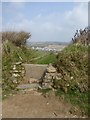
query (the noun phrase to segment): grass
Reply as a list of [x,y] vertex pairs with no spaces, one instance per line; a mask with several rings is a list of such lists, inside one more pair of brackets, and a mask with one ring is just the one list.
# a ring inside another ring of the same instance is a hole
[[83,115],[88,115],[88,46],[80,45],[70,45],[58,54],[56,64],[55,62],[55,66],[56,66],[59,73],[61,73],[61,77],[62,76],[60,80],[55,80],[54,83],[56,87],[57,85],[56,90],[57,90],[56,95],[60,96],[60,97],[64,95],[64,97],[65,101],[70,103],[74,106],[78,106],[80,109],[83,117]]
[[56,55],[52,53],[46,53],[44,56],[38,59],[33,61],[33,63],[38,64],[45,64],[54,63],[57,59],[56,60]]
[[85,115],[89,116],[88,115],[88,107],[89,109],[88,102],[88,92],[81,93],[77,90],[78,91],[74,90],[76,91],[69,90],[71,91],[68,91],[68,93],[65,93],[59,89],[57,89],[55,95],[56,93],[56,96],[62,97],[63,94],[64,96],[64,100],[69,103],[70,103],[74,106],[79,107],[79,108],[81,112],[82,116]]
[[45,88],[47,89],[39,89],[38,91],[43,93],[43,94],[47,93],[52,89],[49,88]]
[[2,94],[2,100],[7,99],[5,98],[9,98],[10,95],[14,95],[18,93],[20,91],[17,89],[13,89],[15,90],[9,89],[7,91],[3,91]]
[[[5,47],[7,50],[7,46],[10,50],[10,54],[9,52],[10,57],[14,63],[14,60],[16,62],[21,61],[20,58],[21,57],[22,58],[22,62],[24,63],[28,63],[29,65],[29,63],[36,64],[47,64],[52,63],[56,61],[56,55],[53,53],[48,52],[44,51],[40,51],[29,49],[25,48],[27,47],[23,47],[21,48],[16,46],[10,42],[6,43],[8,44],[5,43]],[[5,56],[5,53],[4,54]]]
[[[13,92],[11,91],[14,91],[16,87],[16,83],[15,85],[12,81],[12,76],[10,72],[12,69],[13,63],[20,62],[26,63],[29,64],[48,64],[54,61],[55,59],[56,61],[56,55],[52,54],[48,52],[41,51],[31,50],[33,49],[28,49],[24,46],[25,47],[19,47],[15,46],[12,42],[8,41],[8,42],[6,41],[4,42],[3,43],[3,48],[2,63],[2,69],[3,71],[2,76],[3,80],[2,78],[3,88],[2,86],[3,90],[3,97],[4,95],[8,95],[8,94]],[[19,81],[22,79],[23,79],[22,77]]]
[[53,82],[57,85],[55,86],[62,86],[62,89],[67,88],[67,90],[72,89],[79,89],[81,92],[89,90],[88,89],[88,48],[89,47],[80,45],[78,46],[72,45],[66,48],[61,52],[59,54],[57,58],[57,60],[55,64],[56,67],[59,73],[61,73],[61,78],[60,80],[56,80]]

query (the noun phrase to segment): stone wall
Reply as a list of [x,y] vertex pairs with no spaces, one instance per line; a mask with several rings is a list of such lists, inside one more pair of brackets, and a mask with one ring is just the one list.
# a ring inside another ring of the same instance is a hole
[[47,68],[41,82],[41,87],[44,89],[49,88],[53,88],[55,78],[56,79],[58,80],[59,79],[60,81],[61,77],[61,74],[59,72],[58,74],[56,68],[51,65],[53,64],[49,64],[47,67]]
[[22,66],[22,62],[16,62],[18,63],[14,63],[11,68],[12,68],[10,72],[11,72],[11,74],[12,80],[14,84],[18,84],[22,81],[24,80],[25,73],[25,69],[23,65]]
[[[65,75],[59,72],[57,72],[57,69],[53,66],[50,64],[49,64],[43,77],[40,83],[41,87],[39,88],[44,89],[49,89],[47,88],[52,89],[60,89],[64,92],[67,93],[68,91],[68,90],[72,89],[70,90],[78,88],[77,89],[81,92],[83,92],[88,90],[87,82],[86,84],[83,84],[83,81],[81,84],[79,80],[77,81],[73,79],[73,76],[71,76],[71,77],[67,75],[67,76],[64,80],[63,75]],[[69,79],[67,78],[70,77]]]

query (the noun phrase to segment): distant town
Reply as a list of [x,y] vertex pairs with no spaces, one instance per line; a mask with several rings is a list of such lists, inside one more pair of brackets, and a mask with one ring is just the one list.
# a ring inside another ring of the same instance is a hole
[[49,51],[56,52],[60,51],[66,47],[69,43],[65,43],[55,42],[31,42],[27,44],[27,46],[32,48],[33,50],[44,51]]

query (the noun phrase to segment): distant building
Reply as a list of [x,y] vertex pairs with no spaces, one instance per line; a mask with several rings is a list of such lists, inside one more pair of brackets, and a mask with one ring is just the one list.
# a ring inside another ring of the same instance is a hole
[[42,47],[37,47],[39,46],[35,47],[33,45],[32,49],[35,50],[46,51],[57,52],[62,50],[65,46],[64,46],[60,48],[54,48]]

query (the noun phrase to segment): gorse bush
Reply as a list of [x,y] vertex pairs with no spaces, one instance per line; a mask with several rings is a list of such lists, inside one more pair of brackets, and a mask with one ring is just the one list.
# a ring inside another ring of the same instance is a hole
[[22,31],[18,32],[12,31],[5,31],[7,32],[2,32],[2,40],[3,42],[7,40],[12,42],[17,46],[25,45],[26,44],[26,40],[30,38],[31,37],[31,33],[26,32]]
[[80,108],[79,112],[80,111],[83,117],[83,115],[88,115],[88,46],[87,46],[80,44],[76,45],[78,44],[74,44],[70,45],[60,52],[57,56],[57,60],[54,65],[55,65],[56,68],[58,73],[61,74],[61,79],[57,80],[56,78],[53,83],[54,83],[54,88],[56,88],[56,94],[60,96],[63,96],[64,94],[65,101],[69,102],[75,106],[79,107]]
[[71,89],[73,90],[77,89],[81,92],[89,91],[88,90],[88,48],[87,46],[79,45],[70,45],[61,52],[58,54],[57,58],[57,62],[55,64],[56,67],[58,72],[61,73],[61,77],[62,76],[60,80],[55,80],[54,82],[55,86],[56,86],[67,92],[67,91]]

